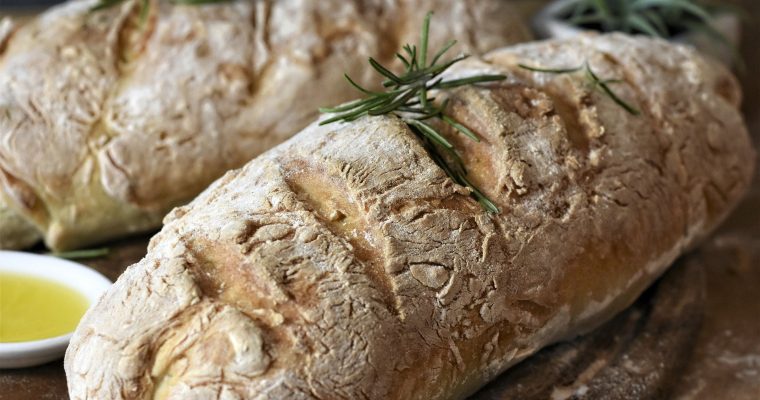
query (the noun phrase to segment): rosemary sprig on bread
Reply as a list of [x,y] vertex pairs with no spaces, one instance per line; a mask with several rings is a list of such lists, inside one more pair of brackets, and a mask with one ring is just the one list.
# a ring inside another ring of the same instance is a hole
[[334,107],[320,109],[320,112],[335,114],[319,123],[323,125],[339,121],[347,122],[355,120],[363,116],[393,115],[401,119],[420,140],[433,160],[457,183],[468,188],[471,194],[488,213],[499,213],[498,207],[479,189],[468,178],[464,163],[454,146],[430,121],[436,120],[443,125],[447,125],[473,140],[480,141],[477,135],[465,126],[446,114],[447,100],[438,103],[435,97],[429,97],[429,91],[447,89],[474,84],[504,80],[507,76],[482,74],[458,79],[444,80],[441,76],[448,68],[469,56],[461,55],[441,63],[443,55],[457,43],[453,40],[447,43],[435,53],[428,64],[428,41],[431,12],[426,15],[422,29],[420,47],[408,44],[403,47],[403,52],[395,54],[405,67],[404,74],[397,75],[373,58],[369,57],[369,63],[375,71],[385,78],[383,82],[384,91],[371,91],[359,85],[347,75],[344,75],[349,84],[365,95],[363,98]]

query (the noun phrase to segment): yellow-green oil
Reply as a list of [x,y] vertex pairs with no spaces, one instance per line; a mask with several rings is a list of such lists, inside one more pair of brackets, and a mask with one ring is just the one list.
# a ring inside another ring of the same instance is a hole
[[73,331],[90,304],[83,295],[71,288],[53,281],[29,275],[4,272],[0,272],[0,342],[17,342],[38,340],[59,336]]

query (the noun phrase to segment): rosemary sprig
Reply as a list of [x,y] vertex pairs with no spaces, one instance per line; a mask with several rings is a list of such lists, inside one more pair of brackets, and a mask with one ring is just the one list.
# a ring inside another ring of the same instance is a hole
[[557,74],[566,74],[573,73],[584,70],[587,78],[594,88],[598,88],[626,111],[635,116],[640,115],[640,111],[636,108],[622,99],[608,85],[623,82],[619,79],[601,79],[593,70],[587,61],[582,65],[577,67],[565,68],[541,68],[518,63],[519,67],[533,72]]
[[428,13],[425,17],[421,33],[420,47],[406,44],[396,56],[405,67],[404,73],[399,75],[395,74],[374,59],[369,57],[369,62],[373,69],[385,79],[382,83],[386,91],[372,91],[360,86],[347,75],[343,75],[349,83],[366,97],[334,107],[320,108],[320,112],[334,114],[319,123],[323,125],[339,121],[349,122],[366,115],[393,115],[402,120],[419,139],[435,163],[446,172],[449,177],[459,184],[468,188],[471,194],[488,213],[499,213],[498,207],[468,179],[463,161],[455,148],[429,121],[436,120],[475,141],[481,141],[472,131],[445,113],[447,102],[442,102],[441,106],[436,106],[436,99],[428,96],[430,91],[503,80],[507,76],[483,74],[460,79],[444,80],[440,75],[451,66],[468,57],[462,55],[440,63],[441,58],[457,41],[450,41],[435,53],[428,64],[428,41],[430,20],[433,13]]
[[60,258],[69,259],[89,259],[102,257],[108,255],[110,251],[109,248],[100,248],[96,249],[92,249],[80,250],[64,252],[58,252],[50,253],[50,255]]

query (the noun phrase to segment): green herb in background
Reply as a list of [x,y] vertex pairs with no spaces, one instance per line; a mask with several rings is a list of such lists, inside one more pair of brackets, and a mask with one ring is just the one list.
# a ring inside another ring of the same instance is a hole
[[319,112],[335,114],[319,123],[323,125],[339,121],[349,122],[366,115],[378,115],[391,114],[402,120],[421,141],[433,160],[457,183],[468,188],[473,196],[488,213],[499,213],[498,207],[467,178],[467,171],[461,158],[454,146],[429,123],[430,120],[438,120],[475,141],[480,140],[471,130],[444,113],[448,102],[444,101],[437,107],[434,98],[428,96],[428,91],[503,80],[507,77],[503,75],[478,75],[459,79],[445,80],[440,76],[448,68],[468,57],[463,55],[438,63],[444,55],[457,41],[450,41],[434,54],[428,64],[428,38],[431,13],[427,13],[423,24],[420,47],[407,45],[403,46],[403,54],[395,54],[405,67],[404,73],[400,75],[395,74],[372,58],[368,60],[373,69],[384,78],[383,85],[386,91],[371,91],[360,86],[346,74],[345,78],[352,86],[365,95],[364,98],[331,108],[321,108]]
[[92,249],[80,250],[65,252],[58,252],[50,253],[50,255],[61,258],[68,259],[89,259],[103,257],[109,254],[110,251],[109,248],[101,248],[97,249]]
[[610,88],[609,84],[621,83],[622,81],[618,79],[608,79],[604,80],[599,78],[597,74],[593,71],[589,63],[585,62],[582,66],[571,68],[541,68],[530,66],[523,64],[518,64],[519,67],[530,71],[543,73],[562,74],[574,73],[579,71],[584,70],[587,78],[594,88],[598,88],[615,102],[629,113],[635,116],[640,115],[640,111],[633,106],[623,100]]
[[719,5],[709,5],[693,0],[574,0],[571,4],[565,18],[570,24],[586,29],[591,29],[607,32],[619,31],[630,34],[641,34],[669,39],[685,33],[703,33],[716,42],[729,48],[740,72],[744,72],[745,66],[737,48],[722,34],[712,26],[715,13],[723,11],[741,15],[741,10],[729,6]]
[[689,31],[708,31],[718,36],[722,36],[711,27],[712,16],[706,8],[691,0],[577,0],[572,3],[567,20],[571,24],[581,27],[591,27],[606,32],[619,31],[631,34],[639,33],[658,37],[669,38],[681,33]]

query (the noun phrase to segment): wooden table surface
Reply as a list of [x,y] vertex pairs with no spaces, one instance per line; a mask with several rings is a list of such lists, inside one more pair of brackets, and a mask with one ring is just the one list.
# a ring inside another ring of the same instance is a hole
[[[760,399],[760,177],[756,174],[752,189],[744,201],[718,232],[703,244],[698,254],[706,268],[707,280],[706,313],[691,360],[684,369],[673,398],[686,400],[693,399],[725,399],[748,400]],[[755,143],[760,145],[760,44],[760,0],[735,0],[730,2],[741,6],[747,13],[743,33],[741,51],[748,67],[747,72],[740,77],[745,92],[744,113]],[[40,367],[14,370],[0,370],[0,400],[44,399],[67,400],[66,382],[61,360]],[[143,257],[148,236],[123,241],[113,245],[111,254],[104,258],[85,262],[114,281],[127,266]],[[516,0],[527,14],[540,6],[541,2],[532,0]]]

